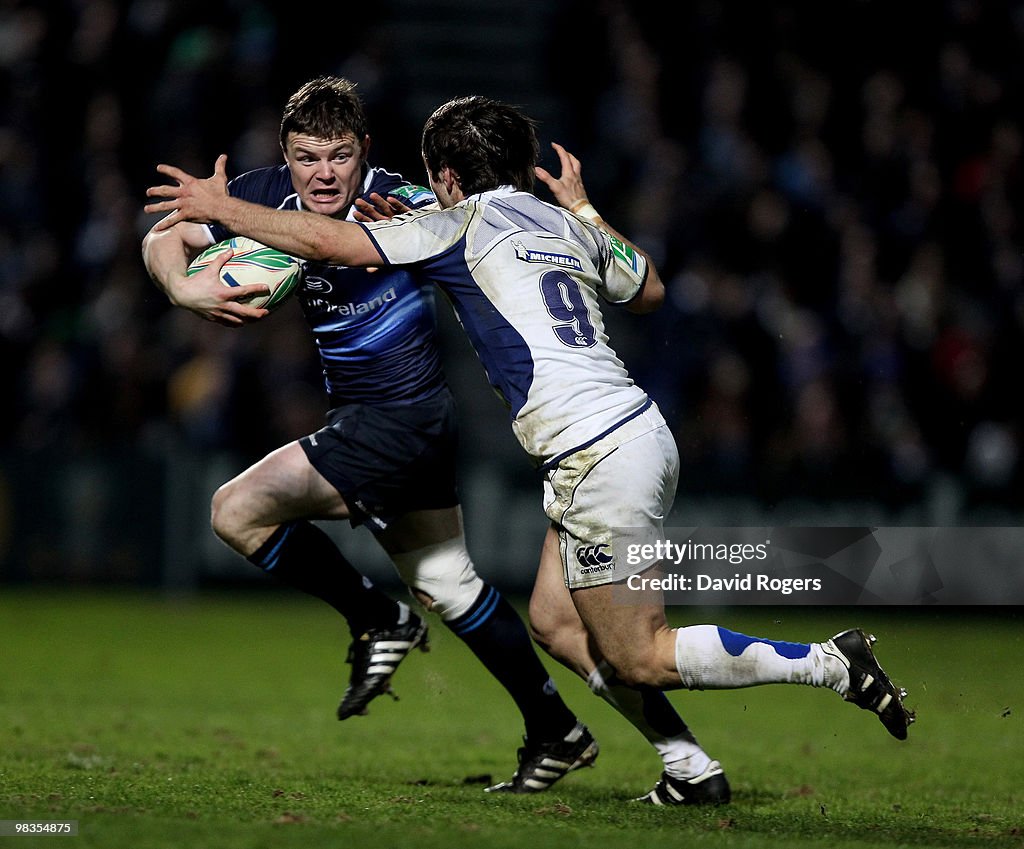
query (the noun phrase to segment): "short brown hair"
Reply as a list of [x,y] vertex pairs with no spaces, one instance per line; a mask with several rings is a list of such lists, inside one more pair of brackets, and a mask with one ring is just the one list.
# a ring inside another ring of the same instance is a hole
[[344,78],[329,76],[321,76],[306,83],[289,98],[283,113],[280,129],[280,143],[284,149],[288,134],[292,132],[308,135],[321,139],[337,139],[349,132],[361,143],[368,134],[368,124],[363,105],[355,90],[356,84]]

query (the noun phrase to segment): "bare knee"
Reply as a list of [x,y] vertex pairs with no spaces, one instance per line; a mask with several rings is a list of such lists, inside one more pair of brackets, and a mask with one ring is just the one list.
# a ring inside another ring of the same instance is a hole
[[240,497],[239,489],[234,481],[229,481],[219,487],[213,496],[211,503],[211,526],[216,535],[227,544],[236,550],[241,551],[244,547],[244,531],[245,525],[241,509],[244,499]]

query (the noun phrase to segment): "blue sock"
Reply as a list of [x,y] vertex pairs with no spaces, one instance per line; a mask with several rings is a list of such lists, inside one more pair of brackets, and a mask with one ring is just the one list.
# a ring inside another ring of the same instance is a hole
[[328,603],[345,617],[353,637],[357,638],[370,629],[393,627],[399,620],[399,604],[379,590],[350,564],[327,534],[312,523],[302,520],[279,526],[256,552],[247,559],[277,580]]
[[549,674],[537,654],[523,621],[503,596],[493,587],[485,583],[473,605],[466,613],[445,623],[470,649],[513,698],[523,717],[527,736],[533,742],[547,742],[562,739],[572,730],[577,720],[573,712],[566,706]]

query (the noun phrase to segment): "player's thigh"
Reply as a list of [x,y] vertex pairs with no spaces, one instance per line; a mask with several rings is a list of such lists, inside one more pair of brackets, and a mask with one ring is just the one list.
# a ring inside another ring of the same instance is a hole
[[390,522],[386,529],[376,534],[378,541],[389,555],[403,554],[415,551],[462,536],[463,528],[460,508],[455,506],[446,508],[415,510],[403,514]]
[[531,626],[545,642],[553,640],[561,630],[581,631],[583,626],[565,583],[563,560],[561,555],[559,535],[554,527],[549,527],[543,543],[539,567],[530,600],[529,611]]
[[591,639],[577,611],[565,582],[558,534],[552,526],[545,537],[539,567],[529,606],[530,627],[534,639],[553,657],[586,680],[598,663]]
[[269,526],[300,518],[320,518],[327,519],[346,518],[349,512],[344,500],[338,492],[311,464],[298,442],[292,442],[272,452],[227,483],[218,493],[214,504],[230,515],[244,517],[247,524]]

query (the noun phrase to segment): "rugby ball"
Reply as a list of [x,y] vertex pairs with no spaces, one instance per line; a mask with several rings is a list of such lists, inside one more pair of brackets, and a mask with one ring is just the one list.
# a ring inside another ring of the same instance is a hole
[[219,254],[230,249],[234,254],[222,267],[220,275],[223,284],[232,287],[257,283],[269,286],[271,294],[254,296],[244,302],[251,306],[274,310],[299,286],[303,278],[303,266],[296,258],[245,237],[236,236],[211,246],[198,255],[188,266],[187,276],[191,276],[210,265]]

